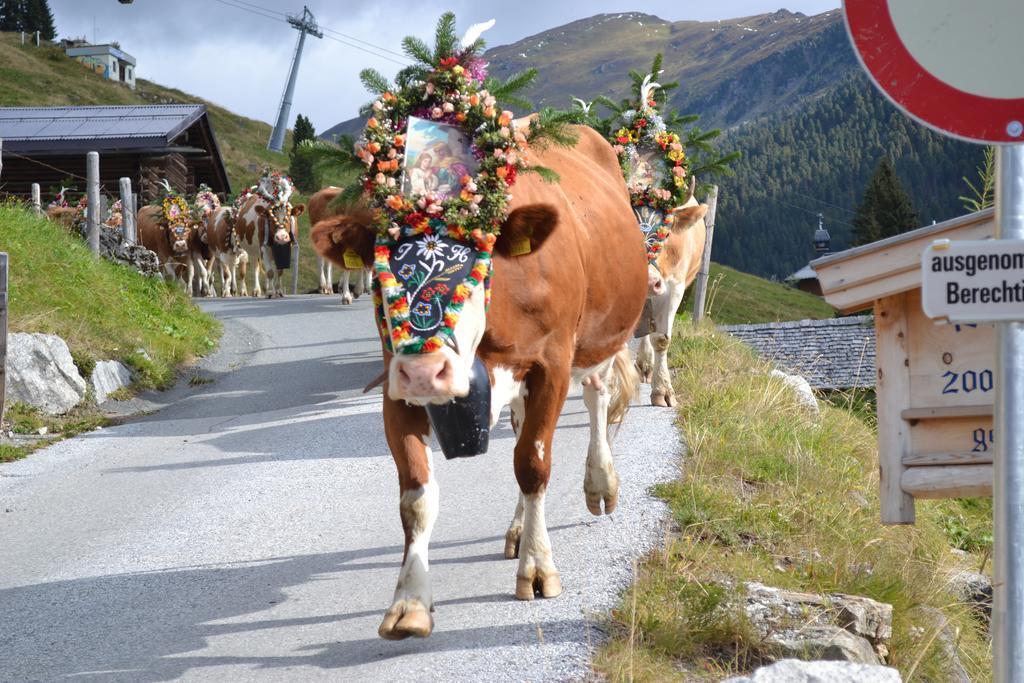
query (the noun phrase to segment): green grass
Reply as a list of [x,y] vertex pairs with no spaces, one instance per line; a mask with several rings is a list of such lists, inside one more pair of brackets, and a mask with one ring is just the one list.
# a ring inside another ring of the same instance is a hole
[[[990,546],[991,508],[987,500],[919,502],[915,526],[883,526],[879,522],[876,436],[871,423],[836,401],[822,403],[821,416],[811,416],[784,385],[768,375],[769,367],[737,341],[707,328],[689,332],[674,341],[672,355],[682,431],[688,448],[681,479],[656,487],[656,493],[668,502],[676,529],[663,549],[638,564],[635,582],[611,617],[612,639],[599,651],[594,667],[610,680],[718,680],[728,674],[750,670],[772,656],[753,634],[738,601],[744,580],[817,593],[842,592],[870,597],[894,605],[894,619],[889,661],[909,681],[942,681],[943,653],[933,638],[935,628],[914,615],[913,607],[928,606],[941,610],[958,632],[958,655],[974,681],[989,680],[992,663],[986,635],[976,618],[948,592],[948,571],[957,565],[977,570],[985,563]],[[968,552],[966,558],[953,554],[954,547]]]
[[165,388],[174,382],[178,366],[212,350],[220,333],[220,323],[200,311],[180,290],[158,279],[144,278],[128,268],[93,257],[82,240],[69,234],[66,230],[15,205],[0,206],[0,247],[9,254],[9,321],[11,332],[40,332],[60,335],[68,344],[77,365],[85,370],[98,360],[117,358],[136,371],[140,387]]
[[[264,164],[281,169],[288,167],[288,155],[267,151],[266,144],[271,132],[270,124],[237,115],[222,107],[179,90],[140,79],[134,91],[123,85],[103,78],[74,60],[67,58],[59,47],[51,46],[21,46],[19,33],[0,32],[0,86],[0,106],[60,106],[195,103],[206,104],[233,188],[236,193],[256,180]],[[285,139],[285,150],[291,145],[290,131]]]
[[[789,286],[735,270],[712,262],[710,271],[705,310],[716,324],[724,325],[784,321],[806,319],[823,319],[835,317],[835,310],[821,298]],[[688,291],[679,313],[690,313],[693,309],[693,287]]]

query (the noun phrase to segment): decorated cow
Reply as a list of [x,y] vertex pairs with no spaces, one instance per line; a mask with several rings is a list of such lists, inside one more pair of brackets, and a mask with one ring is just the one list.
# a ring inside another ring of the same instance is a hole
[[236,201],[235,233],[249,244],[256,240],[259,256],[255,270],[253,296],[262,297],[261,275],[265,274],[267,282],[267,295],[270,299],[283,297],[282,270],[291,266],[290,255],[298,235],[297,217],[304,212],[305,206],[301,204],[293,206],[290,201],[294,186],[290,178],[281,172],[265,169],[258,183],[244,191]]
[[180,281],[188,294],[192,295],[197,265],[200,269],[200,293],[206,295],[208,291],[198,237],[198,224],[186,199],[172,188],[165,179],[162,184],[163,196],[157,204],[145,206],[137,213],[138,238],[142,245],[157,254],[166,279]]
[[[418,51],[417,77],[395,88],[374,72],[363,73],[378,94],[357,152],[362,162],[362,207],[349,207],[315,225],[312,236],[318,252],[340,265],[351,252],[374,270],[373,295],[385,366],[383,408],[385,435],[398,469],[400,514],[405,532],[405,553],[394,596],[378,634],[390,639],[429,635],[433,627],[428,542],[438,511],[438,491],[428,439],[433,430],[447,458],[472,455],[485,451],[488,431],[504,405],[510,405],[516,441],[513,466],[521,495],[505,540],[505,557],[518,558],[515,585],[516,598],[556,597],[562,590],[545,522],[544,502],[553,460],[552,437],[569,387],[581,384],[592,427],[583,488],[586,504],[592,514],[612,513],[617,503],[618,483],[608,438],[610,423],[620,420],[634,393],[638,379],[626,345],[640,315],[646,293],[646,258],[614,151],[603,137],[589,128],[565,129],[550,113],[516,121],[484,87],[485,70],[479,33],[491,24],[474,26],[460,43],[454,32],[454,16],[448,13],[439,21],[436,58],[428,50]],[[553,137],[569,146],[543,145]]]
[[[651,383],[651,403],[657,406],[674,406],[676,401],[668,367],[667,355],[676,314],[686,290],[698,273],[706,239],[704,218],[709,208],[694,199],[696,180],[692,173],[684,141],[675,129],[687,120],[673,113],[663,117],[659,110],[659,90],[663,87],[653,80],[661,71],[661,55],[657,55],[650,73],[642,77],[633,73],[636,87],[635,99],[626,101],[615,109],[618,118],[607,126],[626,181],[635,218],[644,239],[648,263],[648,302],[637,332],[640,339],[637,362],[643,381]],[[724,160],[717,160],[712,166],[718,169]]]
[[[370,288],[371,273],[355,253],[351,252],[348,257],[339,267],[341,273],[337,290],[341,295],[343,304],[350,304]],[[307,204],[311,226],[333,214],[330,204],[343,192],[341,188],[330,186],[318,191],[311,196]],[[320,279],[320,293],[325,294],[333,294],[333,269],[331,260],[319,255],[318,260]]]

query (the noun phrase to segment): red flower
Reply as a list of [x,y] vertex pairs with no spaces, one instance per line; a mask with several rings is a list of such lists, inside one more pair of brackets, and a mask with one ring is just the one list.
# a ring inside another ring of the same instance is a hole
[[450,68],[456,65],[459,61],[457,57],[448,57],[440,60],[440,68]]
[[517,167],[510,164],[506,166],[507,173],[505,179],[506,183],[510,186],[514,184],[516,180],[517,174]]
[[619,136],[615,139],[621,144],[625,144],[629,142],[629,138],[625,136]]
[[644,118],[640,118],[637,122],[638,127],[642,128],[646,126],[648,121]]
[[449,289],[447,285],[441,284],[437,284],[434,289],[438,295],[444,295],[448,293]]

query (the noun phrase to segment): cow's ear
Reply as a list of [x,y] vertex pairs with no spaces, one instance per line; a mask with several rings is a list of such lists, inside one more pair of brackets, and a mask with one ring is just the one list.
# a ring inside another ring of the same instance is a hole
[[672,231],[681,231],[688,228],[704,218],[708,211],[708,207],[705,203],[695,206],[689,206],[677,208],[672,211],[673,220],[672,225]]
[[339,266],[346,267],[345,253],[350,250],[356,254],[367,268],[373,264],[375,236],[371,222],[370,212],[354,211],[334,215],[315,224],[311,231],[311,237],[314,247],[320,255]]
[[544,244],[556,228],[558,221],[558,212],[551,204],[533,204],[512,210],[502,227],[494,249],[495,253],[504,257],[513,257],[525,255],[536,251]]
[[262,204],[255,204],[254,209],[258,215],[263,216],[268,213],[266,206]]
[[305,204],[298,204],[291,208],[291,214],[293,217],[297,217],[301,215],[305,212],[306,208]]

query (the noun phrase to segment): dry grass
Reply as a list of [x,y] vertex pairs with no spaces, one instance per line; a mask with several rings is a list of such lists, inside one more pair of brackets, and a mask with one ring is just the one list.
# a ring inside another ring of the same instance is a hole
[[[745,346],[707,328],[698,332],[686,331],[675,341],[672,354],[683,434],[689,448],[682,479],[658,487],[657,493],[669,502],[676,531],[663,550],[648,557],[638,568],[636,581],[611,617],[612,640],[600,650],[594,667],[610,680],[718,680],[727,674],[749,670],[770,656],[737,605],[744,580],[817,593],[841,592],[866,596],[895,606],[889,662],[911,681],[942,681],[944,657],[932,626],[915,616],[913,608],[923,605],[941,610],[958,634],[959,655],[973,680],[989,680],[990,652],[979,622],[948,591],[948,570],[963,559],[953,555],[947,519],[967,509],[958,501],[919,504],[918,523],[912,527],[884,527],[878,521],[877,447],[871,425],[851,411],[823,403],[820,417],[813,417]],[[985,514],[983,506],[970,517],[978,529]],[[971,560],[981,565],[983,552]]]

